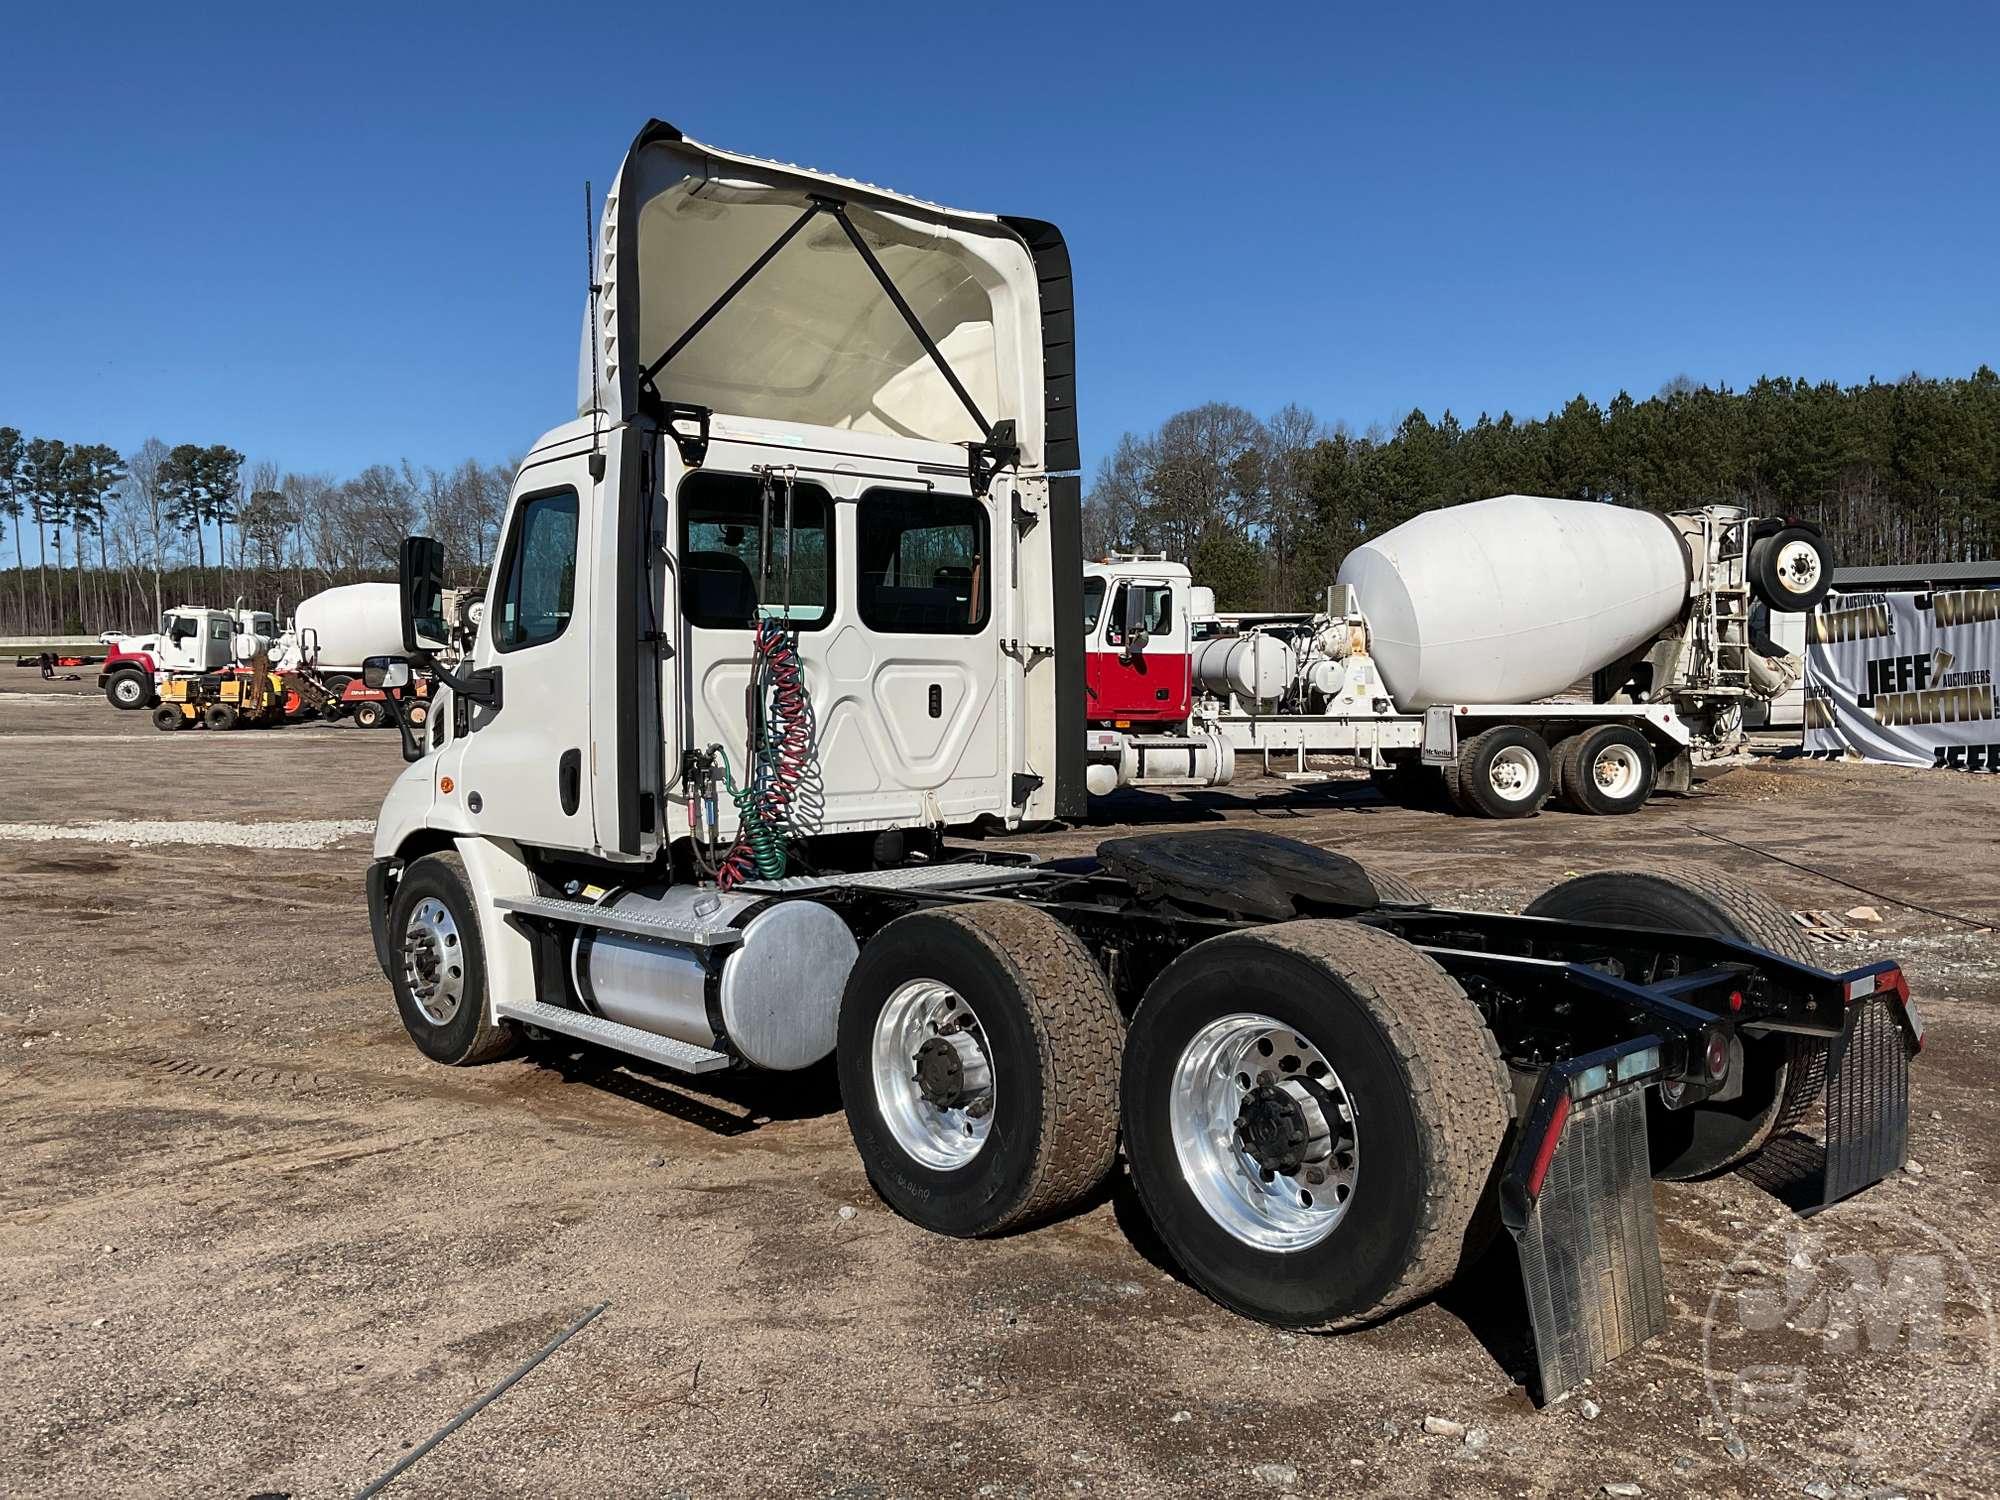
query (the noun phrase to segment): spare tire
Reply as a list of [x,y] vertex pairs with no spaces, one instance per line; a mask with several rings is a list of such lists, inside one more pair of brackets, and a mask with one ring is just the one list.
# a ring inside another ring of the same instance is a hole
[[[1826,1044],[1819,1038],[1775,1036],[1743,1039],[1746,1076],[1741,1098],[1669,1110],[1656,1089],[1647,1091],[1648,1126],[1654,1176],[1672,1181],[1715,1174],[1734,1166],[1760,1151],[1773,1137],[1795,1125],[1817,1097],[1823,1080]],[[1797,962],[1819,966],[1797,925],[1779,904],[1732,879],[1704,871],[1661,872],[1628,870],[1586,874],[1555,886],[1526,906],[1524,915],[1716,936],[1747,943]]]
[[1822,535],[1810,529],[1794,525],[1752,544],[1748,561],[1748,575],[1754,590],[1775,611],[1798,613],[1810,611],[1826,596],[1832,585],[1833,563],[1831,553]]

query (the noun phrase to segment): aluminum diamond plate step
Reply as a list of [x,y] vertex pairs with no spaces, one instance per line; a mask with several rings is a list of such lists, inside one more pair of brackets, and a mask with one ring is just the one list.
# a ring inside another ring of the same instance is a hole
[[737,890],[767,894],[795,894],[843,889],[899,890],[932,890],[984,888],[1021,883],[1039,878],[1040,872],[1032,868],[969,864],[919,865],[887,870],[812,876],[801,876],[742,883]]
[[540,896],[534,897],[499,897],[495,903],[500,909],[524,915],[558,920],[636,936],[704,948],[720,947],[741,941],[741,932],[721,923],[683,922],[639,912],[608,909],[592,903]]
[[707,1073],[731,1067],[729,1055],[604,1019],[534,1001],[501,1000],[495,1007],[499,1015],[536,1027],[638,1057],[687,1073]]

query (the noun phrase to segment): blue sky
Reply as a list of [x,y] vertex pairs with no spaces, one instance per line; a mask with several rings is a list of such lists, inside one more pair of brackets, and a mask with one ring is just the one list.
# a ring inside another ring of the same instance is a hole
[[223,441],[291,468],[345,474],[378,459],[438,464],[513,454],[572,409],[583,269],[582,180],[606,183],[637,126],[655,114],[712,143],[821,166],[964,207],[1054,219],[1077,263],[1081,417],[1087,466],[1128,431],[1207,399],[1268,411],[1292,399],[1358,428],[1425,410],[1542,412],[1577,392],[1649,394],[1676,374],[1739,384],[1764,371],[1842,380],[1964,372],[2000,358],[2000,10],[1966,5],[1582,7],[1088,6],[1057,6],[205,6],[42,6],[10,16],[0,77],[0,423],[80,441]]

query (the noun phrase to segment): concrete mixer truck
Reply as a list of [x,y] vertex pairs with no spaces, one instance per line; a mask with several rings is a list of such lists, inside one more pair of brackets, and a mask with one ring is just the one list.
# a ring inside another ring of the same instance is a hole
[[[1712,875],[1589,874],[1554,887],[1518,916],[1447,910],[1355,858],[1263,834],[1179,831],[1103,842],[1092,857],[1043,862],[948,836],[1086,813],[1080,496],[1068,251],[1049,222],[962,212],[855,181],[704,146],[656,120],[635,139],[604,203],[580,353],[578,414],[532,443],[509,496],[481,634],[464,663],[444,665],[443,547],[411,536],[401,555],[402,650],[367,663],[368,678],[399,696],[414,665],[434,664],[444,696],[382,806],[364,889],[386,995],[415,1047],[440,1066],[494,1064],[521,1046],[600,1049],[728,1091],[743,1074],[831,1067],[866,1177],[892,1209],[941,1236],[987,1236],[1025,1229],[1092,1203],[1122,1159],[1153,1232],[1194,1283],[1240,1314],[1286,1327],[1335,1328],[1376,1320],[1445,1286],[1503,1224],[1516,1244],[1544,1400],[1663,1329],[1667,1315],[1650,1176],[1696,1177],[1753,1157],[1799,1122],[1825,1083],[1827,1143],[1817,1200],[1858,1192],[1904,1161],[1909,1063],[1922,1031],[1895,963],[1825,973],[1775,902]],[[514,1121],[495,1116],[489,1170],[504,1177]],[[1135,607],[1124,642],[1166,621]],[[1628,655],[1643,645],[1642,611],[1620,632]]]
[[1319,613],[1220,615],[1184,568],[1156,557],[1121,556],[1085,566],[1087,741],[1091,790],[1223,785],[1246,755],[1297,780],[1323,779],[1308,757],[1353,757],[1393,799],[1493,817],[1532,816],[1553,796],[1578,813],[1634,812],[1656,791],[1686,790],[1695,758],[1739,745],[1744,704],[1779,696],[1800,674],[1797,659],[1761,651],[1751,625],[1756,601],[1778,611],[1808,611],[1828,590],[1833,569],[1818,531],[1719,505],[1667,516],[1612,505],[1510,495],[1424,513],[1349,553]]

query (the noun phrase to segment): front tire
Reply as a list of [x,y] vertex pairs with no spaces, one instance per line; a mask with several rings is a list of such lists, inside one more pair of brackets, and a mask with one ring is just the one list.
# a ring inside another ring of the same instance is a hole
[[364,729],[372,729],[380,726],[386,719],[381,705],[373,701],[363,701],[354,708],[352,718],[355,726]]
[[189,722],[178,705],[169,703],[157,706],[152,713],[152,722],[156,730],[163,732],[178,732]]
[[[1653,1089],[1646,1094],[1653,1176],[1670,1181],[1717,1174],[1753,1156],[1778,1134],[1794,1126],[1818,1096],[1823,1080],[1827,1045],[1817,1038],[1776,1036],[1743,1040],[1746,1075],[1741,1098],[1671,1110]],[[1527,906],[1524,915],[1716,936],[1747,943],[1815,968],[1818,961],[1788,913],[1769,898],[1731,879],[1706,872],[1611,871],[1580,876],[1552,888]]]
[[1390,933],[1349,922],[1301,920],[1209,939],[1178,957],[1155,981],[1131,1024],[1123,1069],[1122,1124],[1131,1175],[1151,1222],[1188,1276],[1219,1302],[1243,1314],[1286,1327],[1327,1328],[1375,1319],[1443,1287],[1484,1243],[1473,1229],[1492,1174],[1512,1115],[1509,1076],[1491,1032],[1463,990],[1436,962]]
[[125,669],[112,673],[104,689],[107,699],[113,707],[125,711],[141,710],[151,706],[153,699],[152,683],[144,674],[135,670]]
[[459,855],[439,852],[414,860],[403,873],[391,905],[392,983],[403,1024],[420,1051],[435,1061],[456,1067],[492,1061],[512,1051],[518,1039],[513,1023],[491,1019],[484,970],[483,943],[469,877]]
[[843,994],[836,1059],[844,1106],[857,1150],[876,1190],[898,1213],[927,1229],[957,1237],[992,1235],[1054,1216],[1094,1191],[1112,1168],[1117,1142],[1117,1082],[1122,1023],[1103,974],[1081,940],[1054,918],[1033,908],[995,903],[911,913],[890,923],[864,946]]

